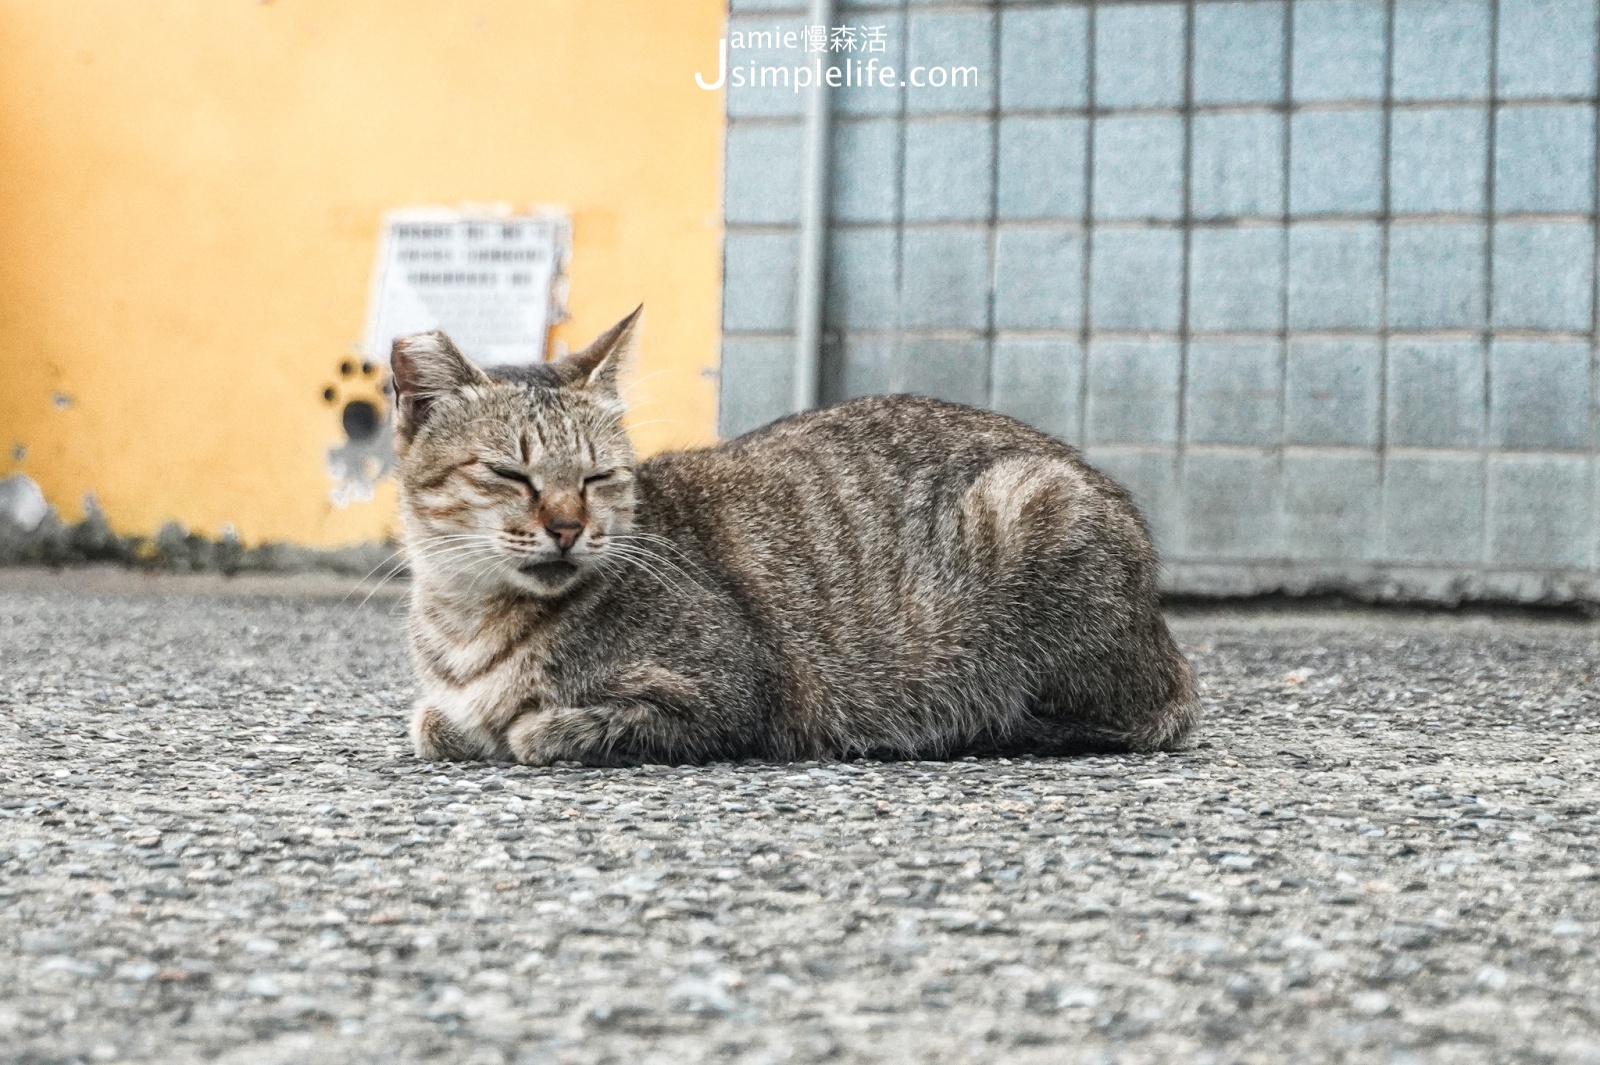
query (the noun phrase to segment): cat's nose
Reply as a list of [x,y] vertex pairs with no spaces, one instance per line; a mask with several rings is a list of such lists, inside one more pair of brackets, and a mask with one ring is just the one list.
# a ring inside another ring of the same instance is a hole
[[565,517],[556,517],[547,521],[545,527],[550,534],[556,541],[562,551],[570,550],[583,530],[584,526],[582,522],[573,518]]

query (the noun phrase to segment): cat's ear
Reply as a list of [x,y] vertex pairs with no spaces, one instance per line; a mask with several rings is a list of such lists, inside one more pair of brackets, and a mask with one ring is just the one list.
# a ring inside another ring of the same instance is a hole
[[611,397],[618,396],[618,379],[621,368],[629,359],[634,351],[639,324],[644,308],[642,304],[631,313],[595,339],[588,347],[557,361],[554,366],[566,386],[599,392]]
[[405,440],[413,437],[425,421],[434,400],[465,386],[491,383],[487,376],[465,358],[441,330],[396,338],[393,344],[390,361],[395,400],[397,429]]

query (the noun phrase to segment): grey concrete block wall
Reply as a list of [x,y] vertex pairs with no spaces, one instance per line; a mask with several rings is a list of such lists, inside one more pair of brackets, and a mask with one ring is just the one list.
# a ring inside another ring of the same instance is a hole
[[[1600,390],[1596,356],[1597,89],[1600,0],[897,0],[852,0],[833,23],[883,28],[875,51],[829,52],[827,60],[893,66],[897,83],[833,91],[823,390],[826,398],[912,390],[1000,409],[1067,440],[1127,485],[1147,511],[1171,590],[1213,594],[1342,591],[1383,599],[1600,600]],[[721,430],[731,436],[788,411],[791,376],[804,95],[790,86],[729,88]],[[801,0],[732,0],[729,33],[801,28]],[[729,67],[795,66],[818,58],[797,49],[731,49]],[[904,85],[916,65],[977,68],[965,85]]]

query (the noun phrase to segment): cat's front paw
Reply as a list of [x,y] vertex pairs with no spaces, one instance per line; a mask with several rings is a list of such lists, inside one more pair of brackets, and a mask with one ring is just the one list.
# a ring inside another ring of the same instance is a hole
[[455,727],[443,712],[431,706],[418,706],[413,715],[411,733],[415,752],[419,758],[431,761],[447,760],[454,761],[470,760],[478,755],[461,731]]
[[605,746],[606,726],[603,710],[566,708],[541,710],[525,714],[512,723],[505,735],[506,744],[515,760],[526,765],[545,766],[564,761],[590,761]]

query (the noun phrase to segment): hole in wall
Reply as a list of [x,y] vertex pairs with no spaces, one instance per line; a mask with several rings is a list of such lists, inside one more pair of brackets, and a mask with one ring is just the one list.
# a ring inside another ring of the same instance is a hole
[[341,421],[348,438],[354,443],[369,440],[377,434],[381,420],[377,408],[371,403],[365,400],[352,400],[343,407]]

